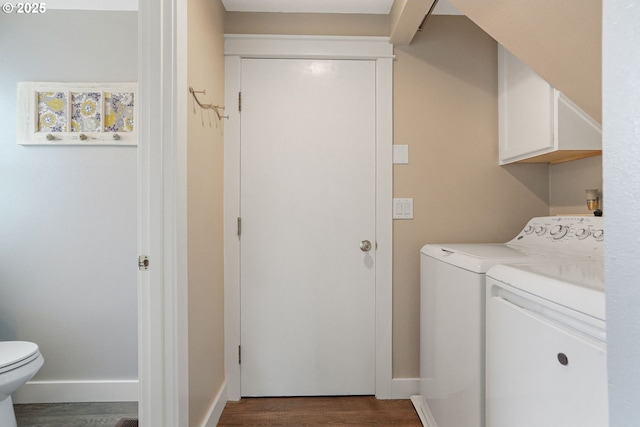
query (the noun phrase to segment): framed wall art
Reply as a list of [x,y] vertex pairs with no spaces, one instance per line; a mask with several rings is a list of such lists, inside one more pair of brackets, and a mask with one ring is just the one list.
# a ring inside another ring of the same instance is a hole
[[19,82],[17,90],[18,112],[17,143],[23,145],[137,145],[137,131],[136,127],[137,111],[137,83],[64,83],[42,82]]

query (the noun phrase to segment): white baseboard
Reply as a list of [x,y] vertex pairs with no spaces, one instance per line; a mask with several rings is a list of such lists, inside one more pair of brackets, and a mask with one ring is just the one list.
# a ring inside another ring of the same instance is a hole
[[18,404],[33,403],[91,402],[105,402],[138,401],[138,380],[120,380],[118,381],[32,381],[28,382],[12,395],[13,402]]
[[411,396],[419,394],[420,390],[420,378],[393,378],[392,381],[392,399],[409,399]]
[[226,380],[221,387],[213,402],[203,423],[201,427],[214,427],[217,425],[227,401],[227,391]]
[[426,401],[423,396],[419,395],[411,396],[411,400],[423,426],[424,427],[438,427],[432,414],[431,413]]

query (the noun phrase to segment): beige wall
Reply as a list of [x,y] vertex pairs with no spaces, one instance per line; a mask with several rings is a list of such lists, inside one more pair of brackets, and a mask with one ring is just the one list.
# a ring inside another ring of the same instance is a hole
[[[473,0],[450,0],[450,2],[518,57],[537,71],[540,75],[565,94],[600,123],[602,110],[601,89],[602,64],[601,59],[602,17],[602,0],[542,0],[533,2],[506,0],[487,0],[480,2]],[[587,214],[584,190],[588,188],[602,188],[602,156],[549,166],[550,214]]]
[[[201,425],[211,405],[224,383],[223,231],[222,203],[223,197],[223,123],[218,122],[213,112],[201,111],[197,106],[195,115],[191,98],[188,104],[188,135],[187,152],[188,174],[188,242],[189,324],[189,405],[190,425]],[[223,41],[224,9],[219,1],[203,0],[188,0],[188,84],[199,90],[206,89],[206,95],[200,95],[203,101],[224,105],[224,45]],[[186,87],[177,89],[186,91]]]
[[602,63],[602,0],[548,0],[526,1],[502,0],[449,0],[453,5],[461,11],[514,54],[536,71],[552,85],[564,93],[597,121],[601,122],[602,99],[601,95]]
[[[395,49],[396,59],[394,71],[394,138],[396,144],[409,144],[410,165],[394,166],[394,197],[414,197],[416,218],[411,221],[394,221],[394,256],[393,373],[396,378],[419,377],[419,249],[424,243],[504,241],[512,237],[531,216],[548,215],[548,165],[524,165],[498,166],[497,103],[497,46],[494,40],[463,16],[432,16],[424,32],[418,34],[410,46]],[[366,24],[362,16],[324,17],[307,20],[293,14],[263,14],[227,13],[225,30],[230,33],[283,34],[388,35],[388,21],[383,26]]]
[[396,48],[394,75],[394,144],[409,144],[410,164],[394,166],[394,197],[414,197],[414,220],[398,220],[394,221],[393,366],[394,377],[419,377],[419,250],[425,243],[462,242],[503,242],[514,236],[531,217],[548,214],[549,165],[522,165],[498,166],[497,43],[466,17],[433,15],[423,32],[417,34],[410,46]]
[[[530,217],[579,209],[586,183],[601,180],[600,157],[557,165],[521,164],[498,167],[497,68],[497,45],[493,39],[464,16],[447,16],[433,15],[423,32],[417,34],[410,46],[397,47],[394,69],[394,143],[409,145],[410,165],[394,165],[394,197],[414,197],[415,220],[394,222],[394,254],[393,373],[396,378],[419,377],[419,250],[425,243],[452,242],[501,242],[512,238]],[[227,13],[225,30],[230,33],[297,34],[386,35],[389,26],[368,25],[358,20],[363,17],[341,17],[338,30],[324,16],[312,22],[293,15],[273,16],[265,14]],[[347,30],[349,19],[362,23]]]
[[600,189],[601,207],[604,211],[602,192],[603,186],[603,176],[602,155],[585,159],[553,165],[550,166],[549,178],[550,190],[550,214],[554,215],[559,214],[589,214],[590,212],[586,206],[586,198],[585,189]]
[[225,22],[225,32],[231,34],[276,34],[299,35],[325,35],[348,36],[389,36],[389,17],[385,15],[341,14],[315,14],[293,13],[261,13],[239,12],[227,12]]
[[[415,220],[394,222],[393,335],[393,375],[397,378],[419,377],[419,249],[426,243],[449,242],[497,242],[510,240],[532,216],[565,213],[585,213],[584,188],[602,188],[602,171],[601,156],[552,166],[529,164],[498,166],[497,103],[497,47],[493,39],[465,17],[433,15],[423,32],[417,34],[410,46],[396,48],[394,75],[394,143],[409,145],[410,165],[394,165],[394,197],[414,197]],[[366,15],[351,16],[227,13],[225,30],[230,33],[285,34],[388,35],[388,19]],[[578,50],[560,61],[563,65],[546,72],[546,78],[569,95],[571,88],[564,81],[573,81],[586,96],[581,105],[600,120],[599,76],[601,68],[591,66],[595,53]],[[514,50],[529,37],[531,33],[514,31],[522,24],[527,29],[519,13],[507,9],[490,21],[499,33],[517,34],[513,42],[502,42]],[[544,43],[545,51],[534,50],[539,62],[552,66],[557,60],[555,51]],[[593,0],[589,0],[582,11],[575,7],[575,0],[567,0],[574,7],[576,19],[586,13],[590,24],[594,19]],[[549,7],[559,8],[558,0],[547,0],[552,2],[526,18],[545,21]],[[564,28],[555,19],[535,24],[540,28]],[[576,74],[565,62],[578,63],[588,70]],[[506,14],[518,16],[518,25],[511,25]],[[600,54],[591,33],[586,40]],[[586,32],[583,25],[570,20],[582,33]],[[577,103],[580,96],[570,95]],[[510,2],[521,6],[527,2]],[[452,0],[453,4],[467,0]]]

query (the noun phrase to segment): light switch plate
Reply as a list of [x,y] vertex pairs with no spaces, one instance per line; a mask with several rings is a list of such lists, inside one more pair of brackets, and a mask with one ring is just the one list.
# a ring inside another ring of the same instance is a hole
[[408,145],[393,145],[393,164],[409,164],[408,149]]
[[413,219],[413,198],[393,198],[393,219]]

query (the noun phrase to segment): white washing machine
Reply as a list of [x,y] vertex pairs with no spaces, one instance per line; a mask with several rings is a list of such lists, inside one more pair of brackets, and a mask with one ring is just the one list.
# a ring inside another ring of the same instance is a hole
[[496,266],[487,272],[486,369],[486,427],[530,427],[551,426],[574,427],[608,427],[604,275],[603,262],[546,265]]
[[576,260],[600,259],[603,255],[603,219],[599,217],[540,217],[531,219],[519,234],[509,242],[500,244],[446,244],[426,245],[421,249],[420,344],[420,395],[411,398],[423,424],[429,427],[483,427],[485,423],[485,300],[486,296],[485,277],[487,270],[495,265],[508,264],[566,263]]

